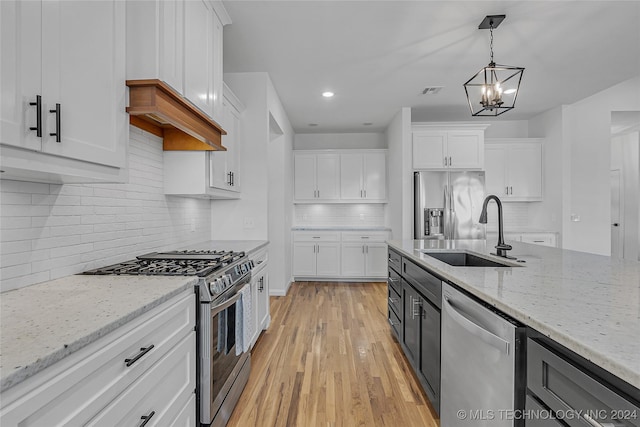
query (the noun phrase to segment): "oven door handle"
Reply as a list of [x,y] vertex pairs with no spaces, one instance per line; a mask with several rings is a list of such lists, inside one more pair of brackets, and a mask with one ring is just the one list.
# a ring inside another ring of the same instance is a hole
[[211,315],[213,316],[224,310],[237,302],[241,296],[241,295],[240,291],[243,290],[246,285],[242,287],[242,288],[238,290],[236,294],[233,297],[226,301],[222,303],[211,308]]

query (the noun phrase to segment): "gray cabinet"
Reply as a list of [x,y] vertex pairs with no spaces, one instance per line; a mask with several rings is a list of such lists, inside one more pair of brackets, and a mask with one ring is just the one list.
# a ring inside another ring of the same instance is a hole
[[402,315],[403,311],[402,288],[400,275],[396,271],[389,267],[388,272],[388,320],[398,341],[402,341]]
[[[602,426],[627,427],[640,427],[640,396],[627,396],[617,391],[614,387],[599,380],[592,374],[565,356],[550,349],[533,339],[529,339],[527,345],[527,385],[530,394],[534,394],[537,398],[555,413],[569,415],[561,418],[563,422],[572,427]],[[537,424],[527,423],[527,427]]]
[[403,334],[402,338],[403,350],[416,372],[425,392],[438,413],[440,409],[440,370],[441,366],[440,349],[441,336],[440,331],[441,301],[440,303],[442,285],[441,280],[410,261],[402,258],[402,295],[404,307],[402,321]]
[[526,400],[526,420],[525,427],[563,427],[563,424],[552,418],[550,411],[542,406],[537,400],[530,395],[527,395]]

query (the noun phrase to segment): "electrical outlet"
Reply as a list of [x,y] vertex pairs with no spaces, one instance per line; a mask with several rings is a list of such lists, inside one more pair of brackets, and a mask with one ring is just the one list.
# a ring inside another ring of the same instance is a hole
[[244,220],[244,228],[247,229],[251,229],[255,228],[255,222],[253,218],[251,217],[245,217]]
[[580,222],[581,220],[581,219],[580,215],[576,214],[571,214],[570,218],[572,222]]

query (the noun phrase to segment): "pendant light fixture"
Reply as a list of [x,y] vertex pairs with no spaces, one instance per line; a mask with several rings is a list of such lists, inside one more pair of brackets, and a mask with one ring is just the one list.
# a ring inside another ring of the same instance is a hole
[[478,28],[490,30],[490,63],[483,68],[464,84],[465,90],[472,116],[498,116],[514,108],[524,69],[523,67],[519,67],[495,64],[493,56],[493,31],[504,19],[507,15],[487,15]]

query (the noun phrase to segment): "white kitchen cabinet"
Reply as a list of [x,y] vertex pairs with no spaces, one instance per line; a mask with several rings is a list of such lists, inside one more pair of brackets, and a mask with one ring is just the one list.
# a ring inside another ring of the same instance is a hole
[[[505,241],[511,240],[519,242],[541,245],[542,246],[557,247],[557,233],[551,232],[539,232],[505,232],[504,237]],[[493,244],[497,243],[497,232],[491,231],[487,233],[487,241],[489,244]]]
[[485,173],[486,193],[497,195],[503,201],[541,201],[543,197],[542,188],[542,140],[529,139],[497,139],[487,141],[485,148],[485,156],[486,160]]
[[3,178],[57,182],[122,181],[126,179],[126,154],[128,143],[128,117],[125,111],[125,3],[114,0],[101,0],[92,2],[74,1],[0,1],[2,24],[2,86],[1,133]]
[[340,199],[340,159],[339,154],[294,153],[294,202],[313,202],[334,201]]
[[296,231],[293,237],[293,275],[297,277],[338,277],[340,274],[340,254],[341,248],[339,232],[318,232]]
[[540,245],[542,246],[557,247],[557,238],[555,233],[521,233],[520,237],[520,241],[526,243],[530,243]]
[[351,278],[385,278],[387,275],[387,246],[385,242],[388,238],[388,232],[342,232],[341,276]]
[[454,169],[475,170],[484,168],[484,130],[487,125],[469,126],[458,128],[449,126],[423,125],[414,125],[412,136],[412,161],[414,170],[445,169]]
[[139,422],[142,416],[146,416],[155,411],[151,424],[165,424],[178,417],[195,393],[195,294],[193,289],[188,289],[38,373],[2,392],[2,407],[0,411],[0,423],[4,426],[32,425],[120,425],[126,419]]
[[184,1],[184,14],[185,18],[184,33],[184,96],[209,116],[214,117],[213,104],[213,41],[214,13],[211,6],[207,0]]
[[258,331],[266,330],[270,323],[269,283],[268,264],[268,253],[266,249],[251,256],[251,257],[256,265],[252,272],[252,276],[257,277],[257,291],[256,306]]
[[268,254],[267,249],[263,249],[249,255],[254,263],[254,267],[251,273],[251,309],[252,335],[250,341],[250,348],[254,346],[262,331],[266,329],[270,321],[269,308],[268,267],[267,269]]
[[127,6],[127,78],[135,80],[140,79],[159,79],[167,83],[205,113],[218,122],[222,121],[223,85],[222,59],[223,55],[223,26],[232,23],[221,2],[214,2],[206,0],[129,0]]
[[229,191],[240,192],[240,182],[239,159],[242,141],[241,128],[241,114],[245,107],[241,102],[225,84],[224,87],[224,92],[222,121],[221,125],[228,134],[222,136],[222,144],[228,151],[214,151],[209,154],[211,163],[210,185],[211,187]]
[[163,151],[164,169],[164,190],[166,194],[190,197],[221,199],[240,199],[240,151],[242,147],[241,120],[241,111],[245,108],[225,84],[224,117],[222,126],[227,131],[227,135],[222,136],[222,142],[228,151]]
[[340,197],[342,201],[351,200],[355,202],[382,202],[386,201],[386,151],[366,151],[364,152],[352,152],[344,154],[340,154]]

